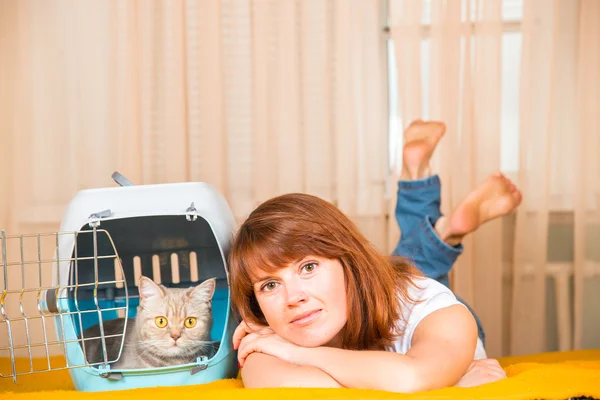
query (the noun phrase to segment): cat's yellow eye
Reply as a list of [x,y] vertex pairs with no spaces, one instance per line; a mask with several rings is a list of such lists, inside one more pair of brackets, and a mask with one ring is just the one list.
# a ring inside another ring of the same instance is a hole
[[168,322],[168,321],[165,317],[161,316],[155,318],[155,323],[159,328],[163,328],[167,326]]
[[184,323],[187,328],[192,328],[196,325],[197,321],[198,320],[194,317],[187,317]]

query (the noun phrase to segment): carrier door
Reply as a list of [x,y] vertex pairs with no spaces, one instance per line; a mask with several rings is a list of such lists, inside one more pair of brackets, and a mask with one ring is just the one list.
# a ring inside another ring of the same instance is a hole
[[[3,231],[0,236],[1,255],[0,286],[0,378],[12,377],[16,382],[17,376],[47,371],[96,365],[101,368],[119,359],[122,353],[123,339],[127,328],[126,318],[121,331],[109,335],[104,334],[102,321],[125,315],[129,308],[126,278],[114,243],[108,231],[94,227],[89,230],[74,232],[59,232],[9,236]],[[102,350],[96,362],[87,362],[85,342],[100,341]],[[93,320],[97,323],[101,334],[88,337],[82,333]],[[78,275],[83,264],[91,273],[84,279]],[[103,301],[107,294],[118,301]]]

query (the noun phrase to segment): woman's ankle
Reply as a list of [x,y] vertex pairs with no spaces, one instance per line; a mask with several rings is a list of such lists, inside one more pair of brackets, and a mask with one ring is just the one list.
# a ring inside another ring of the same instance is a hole
[[450,227],[450,218],[445,216],[441,216],[436,222],[434,226],[434,230],[435,230],[439,238],[447,244],[451,246],[456,246],[460,244],[464,235],[456,235],[451,232]]

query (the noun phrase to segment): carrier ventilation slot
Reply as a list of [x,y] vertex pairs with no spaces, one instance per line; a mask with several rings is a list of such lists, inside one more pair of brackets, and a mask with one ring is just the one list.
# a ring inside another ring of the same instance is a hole
[[[160,258],[159,254],[155,254],[150,257],[146,257],[147,262],[151,262],[151,268],[146,268],[142,263],[142,258],[139,256],[133,256],[133,280],[135,287],[138,287],[140,278],[143,274],[144,270],[153,272],[149,277],[153,279],[158,285],[162,283],[161,275],[165,276],[161,269]],[[169,264],[165,266],[170,272],[171,283],[178,284],[181,282],[179,257],[179,254],[174,252],[167,258]],[[197,253],[193,251],[189,253],[189,271],[190,277],[189,282],[196,284],[199,280],[197,257]],[[115,259],[114,264],[115,280],[117,281],[116,288],[123,289],[123,275],[121,269],[121,264]]]

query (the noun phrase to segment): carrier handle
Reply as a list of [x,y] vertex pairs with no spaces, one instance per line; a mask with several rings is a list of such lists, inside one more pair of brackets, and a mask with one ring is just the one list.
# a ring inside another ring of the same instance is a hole
[[134,186],[134,184],[125,177],[119,172],[115,171],[111,176],[116,183],[123,187],[126,186]]

